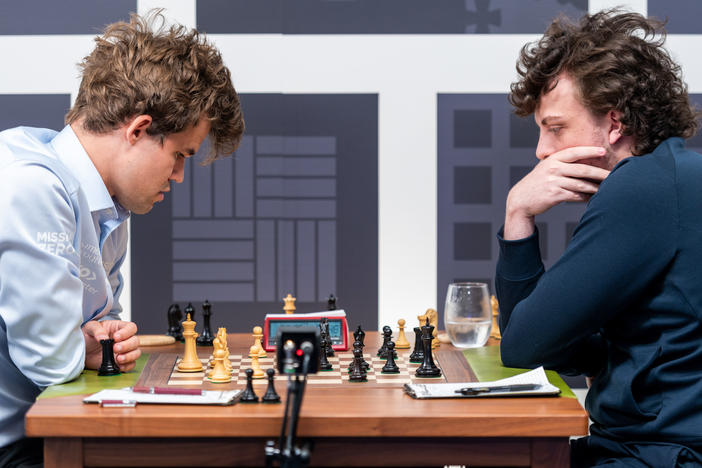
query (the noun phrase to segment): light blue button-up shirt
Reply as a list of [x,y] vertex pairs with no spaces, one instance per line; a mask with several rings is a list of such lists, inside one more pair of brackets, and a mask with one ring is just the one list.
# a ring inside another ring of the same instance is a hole
[[66,126],[59,134],[51,130],[22,127],[0,132],[0,448],[24,436],[24,415],[44,387],[73,379],[83,370],[85,354],[81,325],[92,319],[119,318],[120,306],[118,301],[123,284],[119,269],[126,255],[128,212],[111,198],[100,175],[70,127]]

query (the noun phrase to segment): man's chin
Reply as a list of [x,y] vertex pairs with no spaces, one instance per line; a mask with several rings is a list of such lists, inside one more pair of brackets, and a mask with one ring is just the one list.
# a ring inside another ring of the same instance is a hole
[[152,203],[152,205],[137,207],[139,208],[134,208],[130,210],[133,214],[143,215],[148,213],[152,210],[154,205]]

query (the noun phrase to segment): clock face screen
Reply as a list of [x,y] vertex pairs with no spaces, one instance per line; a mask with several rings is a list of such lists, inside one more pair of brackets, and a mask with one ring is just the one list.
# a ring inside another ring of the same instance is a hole
[[[281,320],[270,320],[268,324],[269,328],[268,344],[272,346],[276,345],[276,340],[279,328],[280,326],[291,327],[319,327],[319,320],[304,320],[285,319]],[[329,319],[329,333],[333,344],[343,344],[342,329],[342,324],[341,320],[337,320]]]

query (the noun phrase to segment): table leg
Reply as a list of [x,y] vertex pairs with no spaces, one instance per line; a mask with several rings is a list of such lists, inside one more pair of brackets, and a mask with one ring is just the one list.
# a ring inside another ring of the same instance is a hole
[[44,468],[83,468],[83,441],[79,438],[44,438]]
[[531,442],[531,468],[557,468],[570,466],[570,447],[568,438],[534,438]]

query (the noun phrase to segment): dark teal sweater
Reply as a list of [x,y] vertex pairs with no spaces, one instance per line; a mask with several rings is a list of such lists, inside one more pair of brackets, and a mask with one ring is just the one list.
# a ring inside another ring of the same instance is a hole
[[702,155],[683,149],[683,139],[671,138],[664,142],[651,154],[627,158],[616,166],[591,199],[564,254],[552,268],[545,272],[540,258],[537,233],[526,239],[506,242],[499,233],[500,254],[495,282],[500,306],[501,352],[505,366],[532,368],[540,365],[566,373],[596,376],[585,403],[593,423],[590,433],[616,440],[655,441],[680,443],[700,449],[702,442]]

